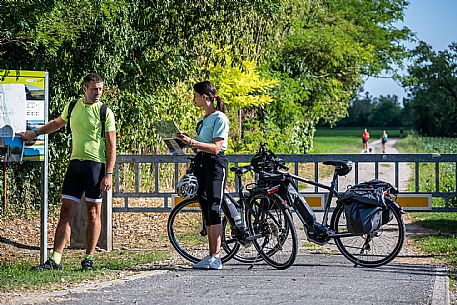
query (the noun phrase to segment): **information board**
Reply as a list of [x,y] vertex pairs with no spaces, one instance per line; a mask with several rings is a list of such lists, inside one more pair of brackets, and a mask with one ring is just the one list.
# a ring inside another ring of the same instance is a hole
[[23,143],[22,139],[15,135],[18,133],[38,129],[46,123],[47,119],[47,106],[48,100],[47,72],[39,71],[9,70],[0,70],[0,160],[5,160],[9,162],[24,161],[40,161],[44,160],[45,146],[45,136],[41,135],[32,143]]

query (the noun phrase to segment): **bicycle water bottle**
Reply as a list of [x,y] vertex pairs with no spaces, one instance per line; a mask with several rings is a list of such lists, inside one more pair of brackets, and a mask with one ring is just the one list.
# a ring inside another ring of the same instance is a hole
[[229,211],[229,215],[232,220],[233,218],[236,227],[239,228],[243,228],[242,219],[239,212],[231,200],[227,197],[225,197],[226,204]]

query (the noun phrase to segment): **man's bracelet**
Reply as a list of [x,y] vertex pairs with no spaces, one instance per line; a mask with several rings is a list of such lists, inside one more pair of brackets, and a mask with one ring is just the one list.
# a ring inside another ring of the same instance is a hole
[[112,172],[108,172],[110,171],[106,172],[105,171],[105,175],[112,175],[114,173]]

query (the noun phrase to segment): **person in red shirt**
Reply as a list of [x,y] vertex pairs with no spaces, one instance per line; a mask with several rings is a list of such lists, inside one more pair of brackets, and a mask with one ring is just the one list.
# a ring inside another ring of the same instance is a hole
[[363,149],[366,154],[368,151],[368,140],[370,136],[370,135],[366,128],[365,128],[363,133],[362,136]]

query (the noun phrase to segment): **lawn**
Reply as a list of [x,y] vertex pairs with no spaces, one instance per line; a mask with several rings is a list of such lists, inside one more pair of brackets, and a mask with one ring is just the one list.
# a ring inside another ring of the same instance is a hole
[[39,271],[33,270],[37,263],[35,257],[30,257],[6,262],[0,262],[0,292],[6,292],[28,290],[34,290],[45,285],[48,289],[59,289],[72,284],[84,281],[90,279],[110,279],[131,274],[136,271],[134,266],[159,262],[167,258],[167,253],[164,251],[153,251],[116,250],[109,252],[96,253],[96,269],[92,271],[82,271],[80,263],[81,259],[81,251],[67,250],[63,262],[64,266],[62,271]]

